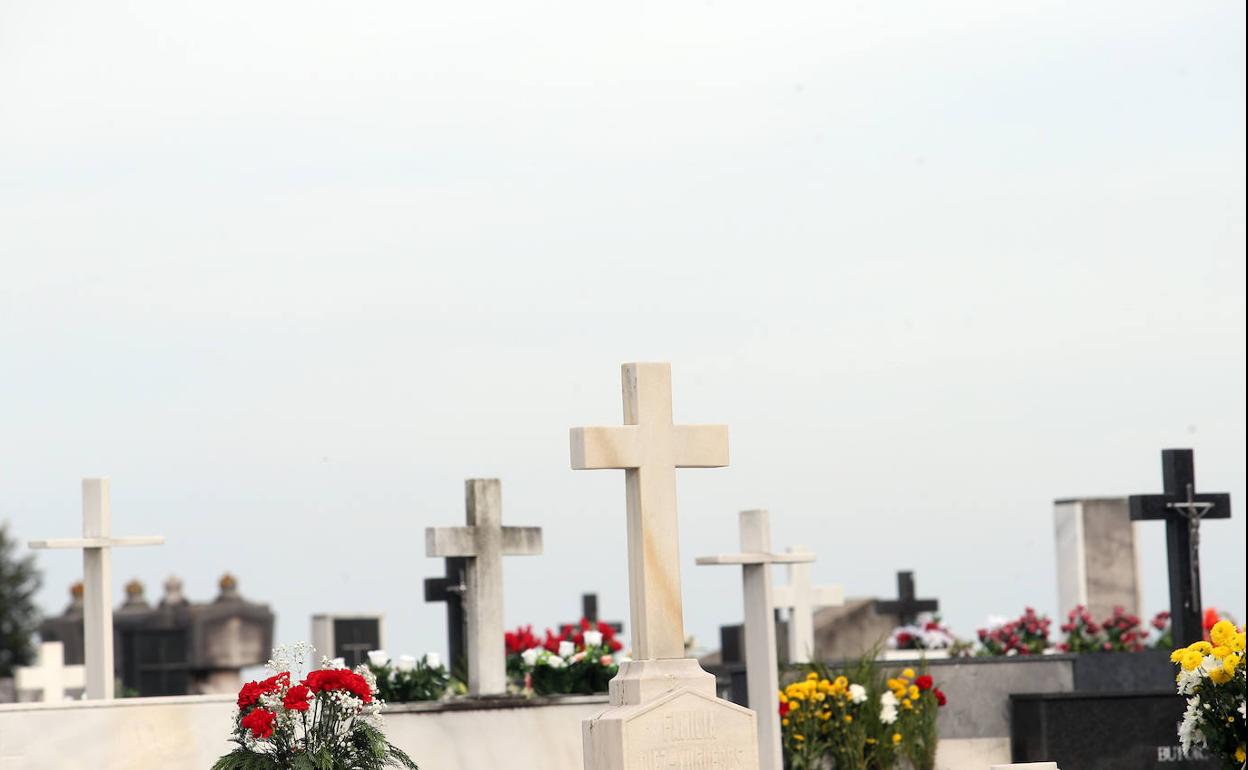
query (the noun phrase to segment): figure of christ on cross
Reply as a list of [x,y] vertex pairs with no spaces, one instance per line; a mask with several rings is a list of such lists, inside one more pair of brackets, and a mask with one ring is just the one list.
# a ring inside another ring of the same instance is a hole
[[1224,493],[1199,494],[1195,492],[1194,461],[1192,449],[1167,449],[1162,451],[1163,481],[1163,495],[1133,495],[1129,497],[1129,511],[1131,520],[1164,520],[1166,525],[1172,640],[1176,646],[1186,646],[1203,638],[1199,560],[1199,526],[1204,519],[1230,518],[1231,514],[1231,495]]
[[663,363],[632,363],[623,366],[624,426],[572,428],[570,437],[572,469],[621,469],[625,470],[632,640],[635,660],[685,658],[682,596],[680,581],[675,476],[676,468],[707,468],[728,466],[728,430],[726,425],[673,425],[670,365]]

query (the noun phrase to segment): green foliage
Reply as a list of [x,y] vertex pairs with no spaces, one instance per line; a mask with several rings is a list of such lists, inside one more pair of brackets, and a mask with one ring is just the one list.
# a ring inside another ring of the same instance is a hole
[[7,523],[0,523],[0,677],[13,676],[13,667],[31,664],[34,656],[32,637],[38,629],[39,615],[34,600],[34,595],[41,585],[42,580],[32,553],[20,559],[16,556],[17,543],[10,535]]
[[383,666],[369,664],[369,668],[376,678],[379,698],[389,703],[439,700],[445,695],[450,685],[450,676],[444,666],[427,666],[425,660],[420,660],[410,669],[403,670],[396,668],[391,661]]
[[211,770],[282,770],[280,765],[276,759],[270,755],[252,753],[240,747],[218,759],[213,765]]

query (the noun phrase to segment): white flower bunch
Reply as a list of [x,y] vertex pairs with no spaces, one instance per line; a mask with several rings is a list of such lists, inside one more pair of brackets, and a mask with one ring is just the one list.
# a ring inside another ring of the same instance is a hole
[[881,707],[880,716],[880,720],[883,724],[890,725],[894,724],[897,720],[898,716],[898,700],[892,691],[886,691],[880,696]]
[[[848,691],[851,702],[855,704],[860,704],[866,701],[868,698],[867,692],[864,686],[855,683],[849,685]],[[888,695],[892,695],[891,691]]]

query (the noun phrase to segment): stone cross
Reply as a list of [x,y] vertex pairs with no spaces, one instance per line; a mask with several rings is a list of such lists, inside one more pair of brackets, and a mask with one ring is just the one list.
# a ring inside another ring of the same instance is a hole
[[760,764],[761,770],[782,770],[781,726],[775,705],[779,687],[775,625],[770,565],[780,563],[790,564],[812,562],[816,556],[808,552],[771,553],[769,514],[764,510],[742,511],[739,516],[741,553],[698,557],[695,562],[700,565],[742,565],[744,600],[745,651],[749,707],[761,716],[758,721]]
[[113,646],[113,611],[111,597],[111,547],[160,545],[164,543],[164,536],[143,536],[115,538],[111,536],[111,513],[109,499],[109,480],[105,478],[88,478],[83,480],[83,538],[36,540],[28,542],[31,549],[81,549],[83,553],[84,593],[83,625],[84,629],[84,653],[86,673],[86,696],[91,699],[110,699],[114,698],[115,676]]
[[85,687],[85,667],[80,665],[65,666],[64,661],[64,647],[62,642],[44,642],[40,644],[37,667],[15,667],[15,685],[18,692],[29,691],[38,691],[40,701],[60,701],[65,698],[67,690],[81,689]]
[[759,759],[756,715],[750,710],[716,697],[715,678],[701,669],[696,659],[685,658],[678,548],[675,469],[681,467],[722,467],[728,464],[728,426],[677,426],[672,419],[670,366],[664,363],[624,364],[622,375],[625,426],[572,429],[569,439],[572,469],[621,469],[625,470],[631,623],[635,660],[624,662],[609,685],[610,704],[606,711],[582,722],[585,770],[635,770],[639,768],[714,766],[736,770],[757,770]]
[[901,625],[909,625],[915,622],[919,613],[926,612],[937,612],[939,605],[938,599],[916,599],[914,576],[912,571],[899,571],[897,574],[898,600],[878,600],[873,604],[877,614],[893,614],[898,616]]
[[1184,646],[1203,638],[1199,565],[1199,528],[1201,520],[1215,518],[1229,518],[1231,514],[1231,496],[1225,493],[1197,494],[1195,488],[1193,453],[1191,449],[1167,449],[1162,451],[1163,481],[1163,495],[1133,495],[1129,497],[1130,519],[1135,520],[1165,520],[1166,526],[1172,635],[1174,646]]
[[426,528],[426,556],[466,558],[464,599],[466,616],[467,650],[470,695],[491,695],[504,693],[506,689],[504,613],[502,557],[508,555],[539,555],[542,551],[542,530],[538,527],[504,527],[501,523],[501,485],[498,479],[470,479],[465,482],[466,494],[467,527]]
[[[787,566],[789,581],[787,585],[773,587],[774,607],[789,609],[789,625],[787,634],[789,663],[794,664],[810,662],[814,656],[815,644],[814,615],[818,608],[844,605],[843,586],[814,586],[812,582],[810,562],[794,562]],[[805,548],[788,548],[788,553],[808,553]],[[813,561],[815,554],[810,554]]]
[[465,578],[467,559],[460,557],[449,557],[445,560],[445,576],[437,578],[426,578],[424,582],[425,602],[446,602],[449,671],[464,672],[467,663],[465,633],[465,616],[463,596],[466,589]]
[[626,364],[623,368],[624,426],[573,428],[570,436],[572,469],[625,469],[632,639],[635,658],[641,659],[677,659],[685,657],[682,597],[680,588],[675,476],[675,469],[722,467],[728,465],[728,431],[725,425],[673,425],[670,364]]

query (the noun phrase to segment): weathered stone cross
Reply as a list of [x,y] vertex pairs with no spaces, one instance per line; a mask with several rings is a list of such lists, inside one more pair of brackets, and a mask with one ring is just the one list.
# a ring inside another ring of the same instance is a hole
[[742,565],[744,600],[745,651],[749,705],[759,716],[758,723],[759,750],[762,770],[782,770],[781,726],[776,708],[778,685],[777,654],[771,574],[771,565],[779,563],[789,564],[811,562],[815,557],[813,553],[795,552],[780,554],[771,552],[769,514],[764,510],[742,511],[739,516],[741,553],[698,557],[695,562],[700,565]]
[[1205,519],[1231,517],[1231,498],[1227,493],[1199,494],[1195,493],[1194,462],[1192,449],[1164,449],[1162,455],[1164,493],[1160,495],[1133,495],[1129,497],[1130,519],[1135,520],[1162,520],[1166,522],[1172,638],[1176,646],[1188,645],[1203,638],[1201,610],[1202,601],[1199,568],[1199,525]]
[[[839,585],[825,586],[813,586],[810,562],[795,562],[788,565],[789,584],[773,587],[774,607],[789,609],[789,621],[787,634],[789,663],[805,663],[811,661],[815,650],[814,614],[818,608],[844,605],[843,587]],[[788,548],[788,553],[808,553],[805,548]],[[810,554],[813,562],[815,554]]]
[[501,523],[501,485],[498,479],[470,479],[465,482],[466,494],[467,527],[426,528],[426,556],[447,557],[466,557],[464,602],[466,615],[467,653],[470,695],[491,695],[504,693],[506,689],[504,612],[502,557],[508,555],[539,555],[542,551],[542,532],[540,527],[503,527]]
[[446,602],[449,670],[453,672],[466,672],[465,616],[463,596],[466,589],[465,581],[466,559],[459,557],[449,557],[444,560],[446,573],[444,577],[424,579],[425,602]]
[[111,537],[111,512],[109,500],[109,481],[105,478],[88,478],[83,480],[83,538],[35,540],[28,542],[31,549],[83,549],[84,593],[83,623],[84,627],[84,652],[86,675],[86,696],[90,699],[112,699],[114,695],[115,677],[113,646],[113,622],[111,592],[111,547],[160,545],[164,543],[164,536]]
[[625,469],[632,641],[635,659],[676,659],[685,657],[676,508],[675,469],[722,467],[728,465],[728,430],[726,425],[673,425],[670,370],[669,364],[636,363],[623,366],[624,426],[573,428],[570,433],[572,469]]
[[909,625],[915,622],[920,612],[937,612],[940,603],[935,599],[917,599],[913,571],[899,571],[897,574],[898,600],[875,600],[874,608],[877,614],[893,614],[898,617],[900,625]]
[[17,692],[38,691],[40,701],[55,702],[63,700],[68,690],[85,688],[85,667],[80,665],[65,666],[64,661],[64,647],[62,642],[41,642],[38,658],[38,666],[14,668],[15,684]]

